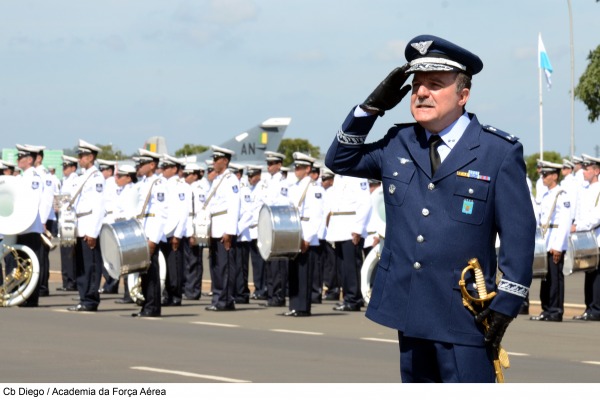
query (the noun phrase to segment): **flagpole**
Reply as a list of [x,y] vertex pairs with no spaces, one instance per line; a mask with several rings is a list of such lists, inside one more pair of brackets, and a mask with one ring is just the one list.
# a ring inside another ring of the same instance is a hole
[[571,88],[570,92],[571,110],[571,140],[570,155],[572,160],[574,153],[575,144],[574,121],[574,47],[573,28],[573,24],[571,2],[572,1],[568,0],[569,17],[570,35],[570,44],[571,66]]
[[[543,111],[542,88],[542,71],[541,64],[542,63],[538,62],[539,78],[539,117],[540,129],[539,133],[540,137],[540,160],[544,161],[543,160]],[[541,41],[541,33],[539,33],[539,41]],[[538,53],[538,58],[540,56]],[[538,52],[539,53],[539,49]]]

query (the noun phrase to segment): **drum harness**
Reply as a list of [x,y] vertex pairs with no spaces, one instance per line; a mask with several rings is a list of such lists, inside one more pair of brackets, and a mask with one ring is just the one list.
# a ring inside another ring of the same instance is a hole
[[[94,173],[89,174],[81,186],[80,186],[75,194],[68,204],[67,209],[71,209],[73,205],[80,195],[85,185],[90,178],[94,175],[95,175],[95,171]],[[93,210],[91,210],[88,212],[77,214],[76,215],[77,219],[78,218],[92,214]]]
[[[228,170],[217,184],[214,189],[209,195],[207,199],[205,201],[203,205],[202,210],[206,210],[208,204],[215,194],[222,182],[232,173]],[[211,217],[223,215],[227,213],[227,209],[221,211],[213,213],[210,214]]]
[[155,215],[152,213],[144,213],[148,205],[151,195],[153,186],[160,180],[160,178],[156,178],[151,184],[146,197],[140,214],[135,217],[137,219],[142,219],[150,217],[152,217]]
[[[303,204],[305,200],[308,189],[310,185],[314,183],[314,179],[310,179],[304,190],[302,195],[299,201],[297,207],[299,211],[300,209],[300,208]],[[302,216],[300,218],[301,221],[305,221],[305,222],[310,220],[310,217],[306,217]]]
[[563,193],[567,193],[563,190],[560,190],[556,195],[550,212],[548,216],[547,222],[541,226],[542,228],[542,237],[544,237],[545,238],[547,231],[552,228],[558,228],[558,225],[554,224],[550,224],[550,220],[551,220],[555,210],[558,199],[558,197]]

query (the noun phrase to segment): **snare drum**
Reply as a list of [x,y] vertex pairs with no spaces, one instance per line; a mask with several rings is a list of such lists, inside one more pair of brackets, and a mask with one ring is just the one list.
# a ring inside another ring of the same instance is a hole
[[75,232],[77,219],[75,210],[73,207],[69,207],[65,205],[60,210],[58,220],[58,236],[60,240],[60,245],[63,247],[70,246],[74,246],[76,242],[76,237]]
[[287,205],[273,206],[263,205],[259,213],[258,222],[258,235],[257,246],[263,259],[267,261],[275,258],[295,256],[300,252],[301,241],[302,237],[301,232],[301,224],[298,211],[293,205]]
[[542,234],[540,226],[536,230],[535,241],[535,245],[533,265],[533,278],[545,278],[548,269],[547,258],[546,242]]
[[211,236],[211,216],[209,211],[205,209],[201,209],[196,212],[193,220],[194,232],[194,236],[198,245],[207,247],[209,244]]
[[141,222],[136,219],[130,219],[128,220],[120,221],[110,224],[103,224],[100,233],[100,246],[105,268],[111,277],[115,279],[119,279],[121,275],[125,275],[134,272],[146,272],[150,264],[150,254],[148,244]]
[[566,253],[570,253],[572,261],[568,263],[572,265],[570,270],[563,268],[563,273],[566,275],[576,272],[593,270],[597,268],[600,255],[598,245],[594,231],[572,232],[569,237],[569,249]]

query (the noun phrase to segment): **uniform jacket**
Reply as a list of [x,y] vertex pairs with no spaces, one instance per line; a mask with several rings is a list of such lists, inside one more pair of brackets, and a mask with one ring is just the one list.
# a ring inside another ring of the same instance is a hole
[[[228,171],[226,171],[214,179],[211,185],[211,190],[209,194],[215,192],[209,203],[207,208],[210,212],[212,217],[211,222],[211,238],[221,238],[225,234],[233,236],[237,236],[237,232],[240,209],[240,183],[238,178]],[[219,184],[222,179],[224,181]]]
[[331,242],[352,240],[352,233],[357,233],[363,237],[367,237],[367,226],[370,209],[370,193],[367,179],[361,179],[349,176],[338,175],[334,181],[331,194],[332,198],[329,202],[328,216],[329,220],[326,239]]
[[81,191],[74,203],[75,210],[77,215],[77,225],[76,232],[77,237],[89,236],[96,239],[99,235],[105,215],[105,195],[104,191],[105,185],[105,179],[95,166],[93,166],[86,170],[84,174],[78,177],[77,187],[76,191]]
[[[400,331],[406,336],[451,343],[483,346],[483,328],[475,322],[473,315],[463,306],[459,283],[462,271],[471,258],[477,258],[482,266],[488,292],[497,291],[490,308],[513,317],[517,315],[531,284],[535,231],[535,218],[526,183],[522,146],[514,137],[491,127],[483,127],[474,115],[469,115],[471,122],[432,178],[426,132],[417,124],[405,124],[392,127],[384,138],[374,143],[363,144],[377,116],[355,117],[353,109],[343,124],[326,156],[326,165],[335,173],[382,180],[386,213],[386,238],[366,315],[374,321]],[[495,241],[498,233],[502,244],[497,265]],[[497,266],[504,274],[496,286]],[[468,288],[473,289],[473,276],[467,275]]]
[[[312,246],[319,246],[319,229],[323,220],[324,190],[319,184],[307,176],[289,187],[289,198],[292,205],[297,207],[301,221],[302,239],[307,242]],[[301,198],[304,194],[304,199]]]
[[[145,234],[148,240],[156,244],[160,242],[163,235],[167,217],[167,190],[165,180],[157,175],[150,177],[144,177],[136,184],[138,192],[138,198],[136,210],[136,216],[141,214],[140,221],[143,226]],[[149,200],[147,206],[144,208],[145,201],[150,192]]]
[[580,191],[580,206],[577,211],[575,223],[576,227],[576,231],[588,231],[594,229],[597,242],[600,247],[600,182],[594,182]]
[[35,233],[43,233],[45,229],[40,216],[41,210],[39,206],[43,195],[43,182],[33,166],[23,171],[22,175],[17,178],[22,180],[22,184],[28,196],[34,197],[36,200],[32,203],[36,204],[38,211],[32,225],[20,234]]
[[[558,185],[547,191],[542,197],[540,207],[540,213],[539,220],[542,225],[542,231],[545,232],[546,250],[548,251],[552,250],[567,251],[568,239],[571,226],[571,214],[572,204],[570,195]],[[547,224],[547,229],[543,226]]]

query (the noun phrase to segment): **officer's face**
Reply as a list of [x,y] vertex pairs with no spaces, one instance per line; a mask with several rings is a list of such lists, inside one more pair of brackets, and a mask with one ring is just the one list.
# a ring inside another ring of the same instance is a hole
[[300,180],[309,175],[311,167],[307,165],[301,165],[301,164],[295,166],[295,174],[296,178]]
[[558,178],[558,173],[556,172],[543,172],[542,174],[544,187],[545,186],[551,188],[552,188],[557,184]]
[[600,171],[600,167],[593,165],[588,165],[584,167],[583,168],[583,172],[584,180],[590,183],[597,181],[598,174]]
[[453,72],[416,72],[414,76],[412,84],[411,107],[411,112],[416,121],[426,129],[433,133],[438,133],[447,127],[462,115],[463,109],[469,97],[470,91],[468,88],[464,88],[458,94],[456,83],[457,73]]

